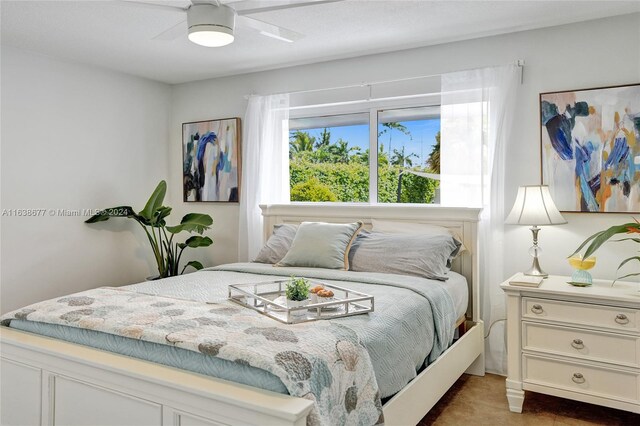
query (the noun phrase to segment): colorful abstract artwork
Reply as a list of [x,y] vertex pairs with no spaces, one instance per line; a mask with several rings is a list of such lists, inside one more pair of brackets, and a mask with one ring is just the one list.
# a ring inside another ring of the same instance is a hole
[[640,84],[615,87],[547,93],[540,94],[542,176],[543,184],[548,185],[554,200],[560,210],[568,212],[596,212],[605,213],[640,212]]
[[183,151],[183,201],[212,202],[239,202],[241,156],[240,155],[240,118],[225,119],[185,123],[182,125],[183,135],[182,145]]

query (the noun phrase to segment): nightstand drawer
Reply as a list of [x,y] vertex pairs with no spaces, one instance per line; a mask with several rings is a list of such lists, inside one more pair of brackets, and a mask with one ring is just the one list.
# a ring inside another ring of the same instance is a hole
[[636,372],[625,371],[603,368],[577,363],[568,362],[549,358],[536,357],[523,354],[523,382],[546,386],[601,397],[635,402],[639,402],[640,375]]
[[639,315],[638,310],[626,308],[621,308],[597,305],[536,298],[523,297],[522,301],[523,305],[523,318],[528,318],[540,320],[556,322],[564,324],[575,324],[603,329],[617,330],[633,332],[639,332]]
[[522,344],[524,350],[531,350],[560,355],[565,355],[598,361],[607,362],[619,365],[626,365],[634,367],[640,366],[640,337],[587,330],[576,328],[562,327],[528,322],[524,321],[523,326],[523,333]]

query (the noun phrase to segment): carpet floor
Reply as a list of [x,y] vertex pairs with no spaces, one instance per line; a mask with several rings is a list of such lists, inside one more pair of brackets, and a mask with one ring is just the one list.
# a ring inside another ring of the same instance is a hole
[[628,412],[570,400],[531,392],[526,392],[523,410],[521,414],[509,412],[505,391],[505,377],[489,374],[483,377],[473,376],[464,374],[420,422],[418,426],[437,425],[519,425],[551,426],[572,425],[623,425],[635,426],[640,425],[640,415]]

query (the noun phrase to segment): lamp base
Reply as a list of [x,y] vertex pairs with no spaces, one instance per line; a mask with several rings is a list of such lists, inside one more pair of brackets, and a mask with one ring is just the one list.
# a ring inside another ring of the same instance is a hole
[[539,264],[538,257],[534,257],[532,265],[530,269],[525,272],[524,271],[524,275],[540,277],[545,278],[547,278],[549,274],[547,273],[542,270]]

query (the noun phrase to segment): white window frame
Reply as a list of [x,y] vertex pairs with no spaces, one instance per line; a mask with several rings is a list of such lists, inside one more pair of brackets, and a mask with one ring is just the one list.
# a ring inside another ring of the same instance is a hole
[[[378,203],[378,196],[378,116],[380,111],[385,110],[424,107],[440,107],[440,94],[435,94],[402,97],[397,99],[369,100],[342,102],[332,104],[295,106],[290,108],[289,119],[296,119],[327,116],[369,113],[369,201],[361,203],[357,202],[344,202],[340,204],[365,205],[373,205],[384,204],[407,205],[403,203]],[[290,201],[295,204],[334,205],[337,202],[302,202]]]

